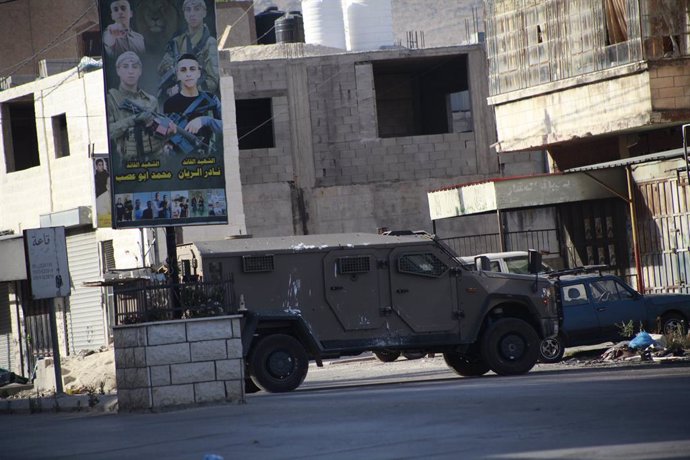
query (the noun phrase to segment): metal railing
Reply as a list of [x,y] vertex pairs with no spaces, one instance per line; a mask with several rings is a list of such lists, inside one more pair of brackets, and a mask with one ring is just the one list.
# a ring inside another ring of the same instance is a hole
[[485,253],[534,249],[551,254],[559,254],[559,237],[557,229],[546,229],[544,230],[534,230],[510,232],[504,234],[505,250],[501,243],[501,236],[499,233],[443,238],[439,238],[456,252],[460,256],[470,256]]
[[113,290],[115,310],[115,321],[117,325],[200,317],[219,316],[231,314],[237,311],[234,295],[233,283],[230,279],[219,282],[182,282],[175,284],[168,282],[139,281],[122,285],[116,285]]

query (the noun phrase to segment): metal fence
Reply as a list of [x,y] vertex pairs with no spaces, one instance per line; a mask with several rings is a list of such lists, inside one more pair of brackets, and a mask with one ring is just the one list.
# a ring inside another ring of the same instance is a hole
[[169,282],[138,281],[124,285],[116,285],[113,290],[115,309],[115,321],[117,325],[169,320],[187,318],[217,316],[231,314],[237,311],[235,300],[232,279],[219,282],[183,282],[176,284]]
[[472,256],[477,254],[508,251],[512,251],[534,249],[551,254],[559,254],[559,237],[557,229],[544,229],[546,230],[523,231],[509,232],[503,235],[505,247],[501,244],[501,235],[497,233],[467,236],[444,238],[440,238],[460,256]]

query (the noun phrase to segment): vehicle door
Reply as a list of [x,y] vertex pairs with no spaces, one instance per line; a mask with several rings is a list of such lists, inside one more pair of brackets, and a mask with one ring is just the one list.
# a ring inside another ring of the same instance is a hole
[[593,279],[590,285],[592,297],[592,301],[598,316],[601,329],[601,335],[604,340],[618,341],[625,338],[620,336],[621,329],[620,324],[632,321],[636,331],[639,327],[640,322],[645,320],[645,310],[643,298],[619,280],[614,278]]
[[397,248],[392,251],[389,259],[391,279],[391,294],[393,314],[397,315],[415,332],[447,331],[456,328],[458,324],[458,309],[456,279],[455,275],[451,273],[450,267],[456,265],[444,254],[427,246],[417,248],[405,247]]
[[339,250],[330,252],[324,259],[324,270],[325,292],[326,298],[330,307],[342,326],[346,331],[377,329],[381,327],[383,323],[379,293],[379,283],[375,253],[353,254],[352,250]]
[[563,330],[568,339],[568,346],[576,345],[587,344],[597,341],[600,333],[600,326],[598,316],[588,296],[588,292],[584,282],[578,282],[561,286],[561,295],[563,310]]

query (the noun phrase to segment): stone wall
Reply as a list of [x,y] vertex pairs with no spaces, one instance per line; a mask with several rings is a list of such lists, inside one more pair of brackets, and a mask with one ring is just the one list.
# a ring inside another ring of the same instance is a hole
[[244,401],[244,379],[240,325],[239,316],[220,317],[148,323],[114,327],[115,360],[119,411],[154,410],[225,401],[240,402]]

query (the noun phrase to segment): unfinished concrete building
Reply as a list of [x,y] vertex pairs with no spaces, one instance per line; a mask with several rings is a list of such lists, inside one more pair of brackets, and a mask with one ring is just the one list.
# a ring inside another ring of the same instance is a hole
[[320,51],[308,45],[277,45],[277,55],[269,53],[271,47],[230,51],[222,60],[224,69],[234,80],[243,198],[247,230],[254,235],[274,235],[360,231],[373,231],[381,227],[431,230],[425,191],[445,184],[479,180],[499,174],[499,160],[489,152],[495,137],[493,112],[484,102],[487,95],[486,58],[483,45],[416,50],[396,49],[357,53],[320,50],[328,54],[299,57],[307,52]]

